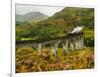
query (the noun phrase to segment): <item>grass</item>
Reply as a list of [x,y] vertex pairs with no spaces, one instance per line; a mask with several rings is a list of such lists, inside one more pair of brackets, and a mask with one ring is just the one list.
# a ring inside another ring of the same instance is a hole
[[90,37],[94,37],[94,31],[89,29],[85,29],[87,30],[84,30],[85,38]]
[[47,50],[51,50],[49,48],[45,48],[43,49],[41,54],[40,54],[35,50],[30,47],[24,47],[22,48],[16,48],[16,73],[32,72],[50,71],[64,70],[68,70],[83,69],[89,69],[94,68],[94,54],[91,48],[84,48],[84,50],[79,50],[71,52],[68,52],[65,56],[62,52],[62,50],[60,47],[58,50],[57,56],[54,56],[50,54],[52,53]]

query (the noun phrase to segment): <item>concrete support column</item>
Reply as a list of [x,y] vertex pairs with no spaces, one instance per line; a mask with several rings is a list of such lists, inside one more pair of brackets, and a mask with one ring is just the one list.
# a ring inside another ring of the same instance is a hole
[[74,50],[74,46],[73,43],[70,43],[71,50],[73,51]]
[[85,48],[84,47],[84,37],[82,35],[81,40],[81,49]]
[[78,37],[76,37],[75,40],[75,48],[76,50],[79,49],[79,44]]
[[74,46],[73,39],[71,39],[70,42],[69,46],[70,44],[70,50],[73,51],[74,50]]
[[76,47],[75,46],[76,50],[80,49],[81,43],[80,44],[81,40],[80,42],[80,36],[78,36],[76,37],[76,41],[75,45]]
[[78,36],[75,43],[75,49],[83,49],[84,47],[84,37],[80,36]]
[[68,40],[66,40],[66,41],[62,43],[63,47],[63,52],[66,53],[68,52]]
[[78,43],[79,44],[78,47],[79,49],[83,49],[84,47],[84,40],[83,36],[79,36]]
[[73,42],[73,46],[74,50],[78,48],[77,44],[78,46],[77,41],[77,40],[74,36]]
[[57,55],[58,47],[60,43],[60,41],[57,41],[52,44],[51,45],[53,55]]
[[42,49],[42,44],[40,42],[38,45],[38,52],[41,53]]
[[82,37],[78,36],[78,49],[81,49],[81,38]]

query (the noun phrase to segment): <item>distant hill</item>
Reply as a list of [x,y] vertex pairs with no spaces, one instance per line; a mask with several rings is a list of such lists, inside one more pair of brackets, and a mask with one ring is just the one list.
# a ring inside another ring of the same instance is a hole
[[91,28],[93,29],[94,27],[94,9],[92,8],[82,8],[76,7],[78,8],[74,7],[65,7],[64,9],[59,12],[56,13],[52,16],[45,20],[41,21],[38,23],[36,24],[39,24],[41,26],[46,26],[51,25],[49,26],[54,25],[60,26],[64,28],[65,28],[70,31],[71,30],[75,27],[78,26],[82,26],[82,25],[86,27]]
[[56,13],[50,18],[53,19],[59,20],[57,19],[63,20],[63,21],[66,25],[67,26],[74,26],[74,27],[78,26],[83,25],[87,27],[88,26],[94,26],[94,9],[92,8],[84,8],[76,7],[78,8],[74,7],[66,7],[61,11]]
[[[70,7],[65,7],[64,9],[59,12],[56,12],[53,16],[49,17],[48,18],[38,22],[34,23],[30,23],[30,25],[28,24],[29,25],[25,24],[27,25],[20,24],[18,25],[16,30],[17,32],[17,39],[20,40],[22,38],[26,38],[31,39],[29,38],[36,40],[47,39],[51,38],[64,36],[68,33],[72,31],[76,26],[85,26],[84,30],[87,35],[90,39],[90,35],[93,36],[94,24],[94,9],[92,8],[86,8]],[[30,16],[31,14],[26,15],[28,14],[24,15],[27,17],[28,15]],[[37,14],[36,17],[38,17],[39,18]],[[35,16],[34,17],[35,19]],[[90,30],[92,31],[89,31]],[[89,33],[90,32],[92,33]]]
[[35,22],[43,20],[48,18],[48,16],[42,13],[38,12],[29,12],[23,15],[16,14],[16,21],[19,22],[31,22],[31,21]]

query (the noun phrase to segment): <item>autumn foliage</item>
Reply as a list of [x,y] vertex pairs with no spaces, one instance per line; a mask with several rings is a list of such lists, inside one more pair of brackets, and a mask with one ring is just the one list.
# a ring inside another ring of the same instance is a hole
[[40,54],[36,51],[31,48],[31,47],[26,48],[22,47],[24,48],[16,48],[16,73],[32,72],[36,72],[49,71],[67,70],[85,69],[90,69],[94,68],[94,55],[93,51],[89,50],[90,49],[79,50],[72,52],[67,53],[69,54],[63,55],[62,51],[61,53],[59,49],[58,51],[60,52],[56,55],[58,56],[54,56],[50,54],[52,53],[47,49],[43,49],[41,53]]

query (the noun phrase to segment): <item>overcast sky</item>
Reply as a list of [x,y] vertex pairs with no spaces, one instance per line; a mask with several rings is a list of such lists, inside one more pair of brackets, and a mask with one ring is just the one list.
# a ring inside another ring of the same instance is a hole
[[57,12],[62,10],[64,7],[60,7],[48,6],[43,6],[37,5],[39,6],[35,5],[24,5],[26,4],[23,5],[19,4],[21,5],[17,4],[16,7],[16,13],[18,14],[22,14],[22,15],[29,12],[40,12],[49,16],[51,16]]

